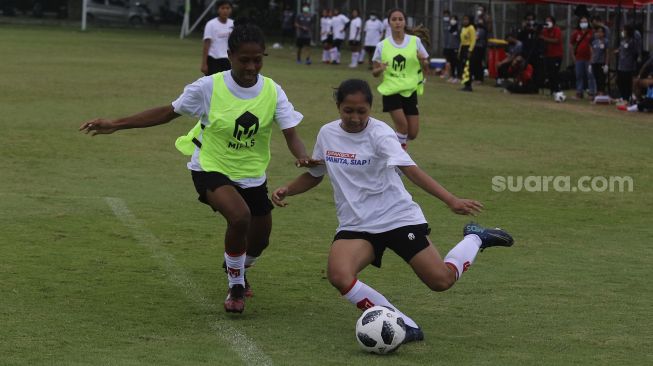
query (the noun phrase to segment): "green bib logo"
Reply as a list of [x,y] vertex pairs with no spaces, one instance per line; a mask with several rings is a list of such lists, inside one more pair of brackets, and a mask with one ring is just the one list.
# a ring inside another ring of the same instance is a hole
[[259,126],[259,119],[253,114],[247,111],[235,120],[235,126],[233,134],[233,137],[240,141],[242,136],[244,140],[245,139],[249,139],[258,132]]
[[392,67],[394,71],[403,71],[406,67],[406,59],[403,55],[399,54],[394,57],[392,63]]

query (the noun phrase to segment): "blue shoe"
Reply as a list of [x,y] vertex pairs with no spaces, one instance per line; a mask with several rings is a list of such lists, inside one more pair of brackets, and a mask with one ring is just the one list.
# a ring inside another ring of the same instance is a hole
[[509,247],[513,245],[514,241],[510,234],[499,228],[485,228],[474,222],[470,222],[464,227],[463,234],[464,236],[472,234],[476,234],[481,239],[482,243],[480,247],[481,251],[488,247],[499,246]]
[[404,340],[402,344],[419,341],[423,341],[424,339],[424,335],[422,330],[418,327],[416,328],[405,325],[406,333]]

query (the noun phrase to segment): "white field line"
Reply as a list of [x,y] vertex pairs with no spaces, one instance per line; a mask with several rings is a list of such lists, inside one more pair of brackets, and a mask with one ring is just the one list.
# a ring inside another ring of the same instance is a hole
[[[209,312],[215,314],[224,310],[207,300],[183,269],[176,262],[175,258],[162,247],[159,239],[143,226],[128,208],[123,200],[119,198],[105,197],[105,200],[117,218],[128,228],[139,243],[151,251],[153,257],[162,265],[174,284],[178,286],[188,298]],[[258,347],[256,343],[236,328],[218,320],[211,322],[210,327],[221,338],[228,343],[231,347],[242,359],[246,365],[273,365],[272,360]]]

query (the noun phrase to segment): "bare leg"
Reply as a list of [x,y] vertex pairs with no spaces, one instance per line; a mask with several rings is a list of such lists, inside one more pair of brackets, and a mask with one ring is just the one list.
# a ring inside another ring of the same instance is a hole
[[342,293],[347,291],[356,278],[358,273],[374,260],[374,253],[372,245],[364,239],[350,239],[348,240],[337,240],[332,244],[329,255],[327,269],[327,276],[331,284]]
[[419,132],[419,116],[417,115],[408,115],[410,116],[406,116],[407,122],[407,131],[408,139],[411,140],[417,139],[416,138]]
[[433,291],[444,291],[452,287],[456,280],[456,270],[445,263],[435,247],[431,245],[421,251],[410,260],[409,264],[420,279]]
[[250,227],[251,217],[249,209],[244,200],[233,186],[226,185],[218,188],[212,192],[207,191],[207,199],[211,207],[219,212],[227,220],[227,229],[225,233],[225,251],[229,253],[242,253],[246,251],[247,247],[247,235]]
[[406,135],[408,134],[408,122],[407,118],[404,113],[403,109],[397,109],[389,112],[392,119],[395,125],[395,130],[399,133]]

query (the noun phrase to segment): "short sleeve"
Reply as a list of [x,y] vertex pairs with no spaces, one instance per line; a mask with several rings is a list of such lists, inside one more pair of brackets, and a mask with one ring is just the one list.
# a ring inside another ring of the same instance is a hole
[[428,58],[429,56],[428,52],[423,45],[422,41],[421,40],[419,37],[416,37],[417,46],[418,52],[422,58]]
[[212,32],[213,34],[212,27],[213,23],[210,21],[206,23],[203,36],[203,40],[207,40],[207,39],[211,40],[212,38]]
[[[312,159],[317,160],[325,160],[324,154],[324,150],[321,143],[320,133],[319,132],[316,143],[313,150]],[[326,175],[326,165],[318,165],[318,166],[310,168],[308,171],[313,177],[320,177]]]
[[203,77],[185,87],[183,92],[172,104],[175,112],[182,115],[196,117],[200,117],[208,114],[211,92],[212,94],[212,77]]
[[385,134],[378,139],[377,138],[378,143],[376,148],[379,155],[385,160],[388,167],[393,166],[412,166],[416,164],[404,149],[402,148],[395,134]]
[[294,127],[298,125],[303,119],[303,115],[299,112],[295,110],[293,104],[288,100],[287,96],[283,90],[279,85],[275,83],[275,85],[277,92],[277,104],[275,114],[275,120],[279,126],[282,130]]
[[383,40],[376,45],[376,46],[374,54],[372,60],[381,63],[382,61],[382,59],[381,54],[382,56]]

